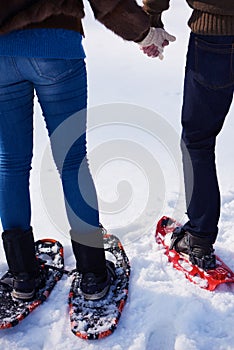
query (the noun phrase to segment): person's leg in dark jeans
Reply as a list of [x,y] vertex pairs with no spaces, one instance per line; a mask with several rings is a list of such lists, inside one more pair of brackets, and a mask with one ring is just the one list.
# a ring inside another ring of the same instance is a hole
[[232,58],[233,52],[232,46],[234,42],[234,37],[229,36],[217,37],[200,36],[191,34],[188,52],[184,86],[184,96],[182,112],[182,139],[181,144],[183,159],[184,176],[187,210],[189,221],[183,226],[181,234],[175,237],[174,247],[181,252],[189,253],[192,262],[204,268],[213,268],[215,263],[212,246],[215,241],[218,231],[218,223],[220,212],[220,195],[216,171],[215,154],[216,137],[220,132],[232,101],[233,96],[234,78],[232,71],[234,67]]

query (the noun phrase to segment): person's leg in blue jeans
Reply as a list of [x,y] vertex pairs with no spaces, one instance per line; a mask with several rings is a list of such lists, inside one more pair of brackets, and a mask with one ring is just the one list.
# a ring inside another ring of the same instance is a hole
[[29,299],[33,297],[36,288],[43,283],[43,277],[40,273],[38,264],[35,255],[35,251],[33,234],[30,225],[31,217],[31,213],[29,189],[29,176],[31,165],[33,142],[33,99],[34,95],[32,83],[22,78],[16,69],[14,59],[10,57],[0,57],[0,167],[0,211],[2,224],[4,232],[2,233],[3,244],[9,269],[14,276],[13,285],[13,296],[25,299]]
[[[3,236],[5,252],[8,257],[12,255],[12,246],[17,246],[13,241],[21,242],[24,234],[30,231],[30,240],[27,233],[27,239],[30,243],[30,248],[33,252],[32,232],[30,229],[31,213],[29,190],[29,175],[31,164],[33,142],[32,138],[33,128],[33,89],[35,88],[44,115],[51,141],[54,158],[61,176],[69,221],[71,225],[72,240],[73,250],[76,258],[78,270],[84,274],[91,272],[101,278],[99,282],[106,288],[106,264],[103,246],[103,240],[99,226],[99,215],[95,188],[90,174],[86,157],[86,109],[87,97],[86,70],[83,60],[28,59],[23,57],[7,58],[2,57],[0,61],[1,71],[6,73],[0,80],[0,136],[1,140],[0,157],[1,161],[0,178],[1,183],[0,198],[0,204],[1,216],[4,232]],[[73,113],[79,113],[75,122],[78,130],[68,127],[63,128],[63,124]],[[22,246],[22,251],[18,251],[17,256],[28,255]],[[57,130],[62,131],[61,138],[53,137]],[[31,256],[22,267],[29,268]],[[67,148],[70,137],[74,140],[72,146]],[[81,137],[74,138],[74,131]]]
[[62,180],[68,219],[71,226],[71,230],[73,249],[75,253],[79,270],[83,272],[94,272],[98,274],[103,274],[106,270],[102,236],[99,227],[99,219],[98,206],[95,187],[90,173],[86,156],[86,116],[87,94],[86,67],[83,60],[74,60],[64,61],[64,65],[68,65],[68,69],[61,75],[61,62],[57,61],[49,61],[45,59],[33,59],[32,64],[37,71],[40,72],[40,77],[36,76],[33,81],[38,98],[43,112],[50,138],[54,158]]
[[[184,95],[182,113],[182,140],[181,144],[183,156],[184,175],[187,209],[189,221],[184,225],[183,230],[191,234],[190,241],[194,241],[197,247],[204,245],[204,255],[209,255],[209,249],[205,249],[207,246],[211,248],[216,238],[218,230],[218,223],[220,212],[220,195],[216,172],[215,153],[216,136],[218,135],[222,127],[232,101],[233,96],[234,78],[232,72],[234,67],[232,58],[233,50],[234,37],[228,36],[208,36],[210,37],[191,34],[187,58],[184,87]],[[177,250],[182,251],[187,249],[188,242],[182,241],[177,244]]]
[[29,189],[29,174],[31,167],[33,140],[33,84],[21,78],[15,69],[13,59],[6,57],[0,57],[0,69],[1,73],[0,80],[0,209],[2,225],[4,230],[9,230],[17,227],[27,231],[30,227],[31,215]]

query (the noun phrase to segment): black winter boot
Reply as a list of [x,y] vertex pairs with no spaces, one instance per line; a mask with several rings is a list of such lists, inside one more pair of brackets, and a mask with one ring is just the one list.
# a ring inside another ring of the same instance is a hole
[[216,265],[216,259],[212,243],[213,243],[213,236],[212,238],[205,236],[203,237],[195,236],[188,232],[183,230],[183,228],[179,227],[174,230],[171,238],[171,242],[170,249],[174,249],[178,252],[183,254],[188,255],[189,259],[192,264],[197,266],[205,270],[215,269]]
[[95,232],[86,234],[82,236],[78,234],[71,230],[72,246],[73,250],[76,260],[76,267],[78,271],[81,275],[81,281],[80,288],[83,293],[85,298],[91,300],[97,300],[104,297],[108,291],[112,281],[112,270],[114,270],[113,266],[106,261],[104,248],[103,243],[103,239],[102,232],[101,228]]
[[22,231],[21,229],[5,230],[2,235],[4,249],[9,269],[13,276],[12,286],[13,290],[12,295],[16,298],[24,300],[30,300],[34,297],[36,289],[44,283],[44,276],[40,272],[40,267],[35,255],[35,248],[33,234],[31,229],[27,231]]
[[106,296],[112,283],[116,278],[115,270],[115,266],[113,262],[109,261],[106,261],[106,273],[103,275],[96,275],[93,273],[88,273],[82,274],[81,282],[80,284],[80,288],[83,294],[85,299],[90,300],[98,300]]

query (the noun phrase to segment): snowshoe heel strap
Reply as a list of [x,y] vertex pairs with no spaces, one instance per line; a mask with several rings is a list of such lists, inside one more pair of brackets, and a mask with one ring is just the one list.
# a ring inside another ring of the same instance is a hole
[[201,257],[196,256],[193,251],[190,250],[189,254],[189,258],[190,262],[194,265],[196,265],[200,268],[206,271],[211,270],[216,268],[216,259],[215,254],[211,253],[210,255],[206,255]]

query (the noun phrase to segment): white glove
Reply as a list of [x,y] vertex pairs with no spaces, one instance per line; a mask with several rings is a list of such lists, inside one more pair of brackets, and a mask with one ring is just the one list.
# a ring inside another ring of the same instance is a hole
[[158,48],[159,54],[159,58],[162,59],[163,59],[163,55],[162,55],[164,48],[164,41],[173,42],[176,40],[175,36],[172,35],[168,33],[163,29],[161,28],[157,28],[151,27],[149,32],[145,38],[140,42],[137,43],[143,48],[148,47],[152,45],[154,45]]

